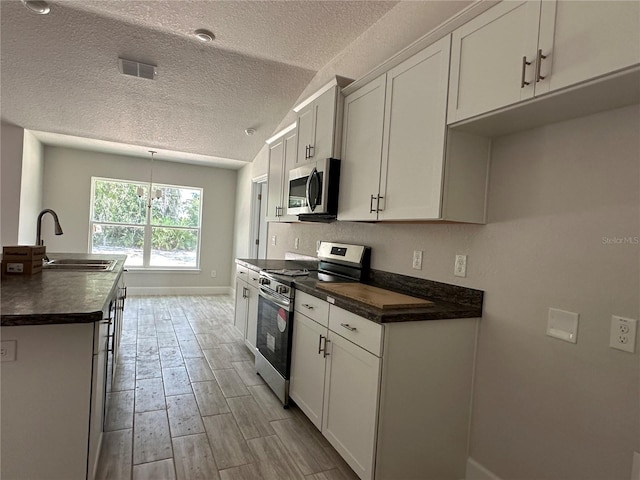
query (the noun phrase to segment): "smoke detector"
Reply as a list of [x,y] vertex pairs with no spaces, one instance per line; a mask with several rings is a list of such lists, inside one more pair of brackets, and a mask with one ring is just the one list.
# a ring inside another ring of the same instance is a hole
[[146,64],[132,60],[118,58],[118,64],[120,73],[146,79],[155,80],[157,76],[157,66]]
[[194,35],[195,35],[197,39],[203,42],[209,42],[214,40],[215,39],[215,35],[210,31],[205,29],[198,29],[194,31]]

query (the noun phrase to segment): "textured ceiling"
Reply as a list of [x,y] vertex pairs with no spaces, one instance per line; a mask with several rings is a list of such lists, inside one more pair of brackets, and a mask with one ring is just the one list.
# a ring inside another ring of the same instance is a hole
[[[317,71],[387,12],[396,2],[356,1],[223,1],[201,0],[141,1],[132,0],[50,1],[51,14],[42,17],[27,11],[19,0],[1,0],[1,97],[0,112],[4,120],[28,129],[100,140],[103,149],[112,142],[145,148],[130,149],[133,156],[149,148],[192,154],[201,162],[211,156],[211,164],[221,164],[220,159],[251,161]],[[158,78],[154,81],[124,76],[118,72],[118,56],[158,65]],[[208,28],[216,34],[216,41],[207,44],[199,42],[191,34],[196,28]],[[256,134],[250,137],[243,134],[246,128],[256,128]],[[41,136],[53,144],[60,135]],[[89,141],[75,143],[90,148]]]

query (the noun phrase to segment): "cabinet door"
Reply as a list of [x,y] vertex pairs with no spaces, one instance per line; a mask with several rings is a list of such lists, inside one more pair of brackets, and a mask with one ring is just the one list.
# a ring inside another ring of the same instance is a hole
[[441,215],[442,185],[446,122],[447,95],[449,71],[450,36],[447,36],[388,72],[386,85],[385,127],[380,185],[381,209],[378,214],[379,220],[409,220],[438,219]]
[[[540,0],[528,1],[503,1],[453,32],[451,60],[451,85],[449,100],[448,122],[450,123],[506,106],[533,96],[534,90],[535,57],[537,52]],[[526,66],[525,61],[531,64]]]
[[541,75],[545,77],[536,86],[536,94],[552,91],[640,63],[640,1],[608,1],[604,2],[572,1],[564,1],[556,2],[542,1],[539,47],[547,58],[541,61]]
[[[94,345],[97,339],[97,349],[94,348],[92,371],[91,410],[89,434],[88,463],[88,478],[93,478],[97,467],[97,463],[99,456],[99,450],[102,440],[106,412],[105,407],[106,382],[107,368],[107,359],[108,353],[107,349],[111,347],[108,335],[109,331],[112,326],[104,321],[94,323],[95,334]],[[110,321],[115,321],[112,317]]]
[[309,157],[309,152],[308,147],[314,144],[314,118],[315,114],[314,105],[314,101],[298,112],[297,123],[297,163],[302,163],[308,161]]
[[267,221],[279,221],[282,206],[283,180],[283,167],[285,146],[284,137],[277,140],[269,146],[268,186],[267,205]]
[[376,201],[379,190],[380,166],[382,151],[385,93],[385,75],[382,76],[347,96],[344,102],[344,120],[342,142],[342,155],[338,211],[338,220],[377,220]]
[[248,288],[247,283],[239,279],[236,279],[235,303],[234,326],[241,334],[244,339],[246,333],[246,329],[248,306],[248,293],[247,295]]
[[382,360],[329,330],[329,354],[326,369],[323,420],[323,434],[361,479],[366,480],[373,478],[373,465],[376,440],[378,399],[379,395],[379,380]]
[[247,294],[248,298],[247,307],[247,318],[246,337],[245,344],[253,351],[255,351],[257,338],[258,301],[258,288],[250,284],[247,287]]
[[334,87],[324,93],[314,101],[314,140],[312,144],[311,154],[311,158],[315,160],[320,160],[334,156],[333,148],[334,143],[336,116],[336,100],[338,87]]
[[320,430],[322,426],[323,397],[325,377],[325,359],[324,354],[321,350],[326,346],[325,341],[327,337],[327,328],[299,313],[294,312],[293,341],[291,363],[290,396],[316,427]]
[[294,130],[285,135],[284,139],[283,168],[283,183],[281,204],[283,207],[279,221],[282,222],[292,222],[297,221],[297,216],[293,215],[287,215],[286,213],[288,205],[288,174],[291,169],[296,168],[297,160],[297,132]]

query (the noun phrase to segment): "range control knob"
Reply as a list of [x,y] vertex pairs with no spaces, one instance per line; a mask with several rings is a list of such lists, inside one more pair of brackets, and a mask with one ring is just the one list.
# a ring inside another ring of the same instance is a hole
[[276,288],[276,293],[281,294],[287,294],[289,290],[289,288],[287,287],[282,285],[278,285]]
[[259,284],[262,285],[268,285],[272,282],[267,278],[260,278],[259,280]]

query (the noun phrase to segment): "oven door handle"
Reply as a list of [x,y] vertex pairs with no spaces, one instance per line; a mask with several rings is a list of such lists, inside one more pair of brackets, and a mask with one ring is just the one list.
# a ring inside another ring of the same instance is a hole
[[272,302],[288,311],[290,311],[291,306],[291,302],[280,297],[278,297],[270,293],[265,287],[261,286],[259,292],[260,296]]

